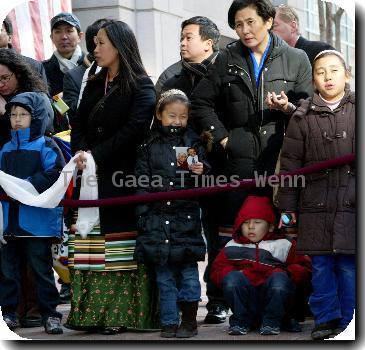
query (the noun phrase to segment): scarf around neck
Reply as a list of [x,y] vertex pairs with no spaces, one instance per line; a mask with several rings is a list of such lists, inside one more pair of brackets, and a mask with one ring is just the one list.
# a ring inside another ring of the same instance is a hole
[[82,56],[82,52],[81,48],[78,44],[71,58],[69,59],[63,57],[58,51],[54,51],[54,54],[58,61],[60,69],[63,73],[65,73],[70,70],[78,66],[78,62],[81,56]]
[[220,52],[216,51],[206,59],[204,60],[200,63],[192,63],[188,62],[183,59],[181,60],[182,64],[183,67],[193,74],[201,77],[205,76],[207,72],[210,65],[214,63],[215,60],[219,53]]

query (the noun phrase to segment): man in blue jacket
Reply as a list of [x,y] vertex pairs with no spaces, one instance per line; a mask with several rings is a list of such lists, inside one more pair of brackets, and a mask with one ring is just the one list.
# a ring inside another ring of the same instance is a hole
[[[33,271],[40,310],[45,330],[48,334],[59,334],[63,333],[61,325],[62,314],[56,311],[59,300],[58,292],[55,283],[52,267],[51,245],[55,240],[60,238],[62,226],[62,207],[48,209],[29,206],[13,201],[2,203],[4,231],[1,240],[3,244],[1,256],[1,262],[3,277],[0,281],[0,304],[4,320],[10,329],[15,329],[20,325],[16,313],[21,287],[21,260],[25,259]],[[29,181],[40,194],[53,185],[65,164],[61,151],[53,141],[47,137],[43,136],[46,126],[47,116],[52,108],[48,98],[44,93],[27,92],[16,95],[5,107],[9,113],[12,128],[10,141],[4,145],[0,153],[0,169],[10,175]]]

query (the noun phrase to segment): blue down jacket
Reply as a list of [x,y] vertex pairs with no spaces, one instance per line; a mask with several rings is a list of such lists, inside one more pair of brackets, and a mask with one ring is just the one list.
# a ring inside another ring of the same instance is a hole
[[[20,106],[28,110],[32,116],[30,128],[15,130],[11,130],[11,140],[4,145],[0,152],[0,167],[2,171],[13,176],[29,181],[40,194],[53,185],[58,178],[65,164],[61,151],[52,139],[44,136],[48,114],[52,108],[46,95],[42,93],[27,92],[16,95],[6,106],[7,111],[14,105]],[[12,201],[10,202],[2,202],[4,221],[4,237],[14,236],[21,237],[60,237],[62,226],[62,207],[52,208],[53,209],[39,208],[25,205]]]

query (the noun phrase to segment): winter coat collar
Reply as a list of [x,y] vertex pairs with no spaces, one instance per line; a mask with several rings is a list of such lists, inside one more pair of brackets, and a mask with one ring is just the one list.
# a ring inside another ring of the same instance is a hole
[[150,136],[145,142],[146,144],[150,144],[158,138],[163,138],[161,139],[169,140],[169,139],[173,140],[177,138],[182,138],[185,144],[192,144],[200,140],[198,135],[189,127],[186,128],[169,126],[165,127],[155,121],[152,128]]
[[16,130],[11,130],[11,142],[15,149],[16,148],[21,147],[25,145],[29,142],[30,138],[30,134],[31,130],[30,128],[24,128],[26,129],[21,129],[14,131]]
[[[216,51],[206,59],[204,60],[200,63],[190,63],[182,59],[181,63],[182,63],[183,68],[189,72],[191,74],[196,75],[202,77],[204,77],[206,74],[210,65],[214,62],[220,52]],[[181,75],[181,71],[180,74],[178,75]]]
[[[239,39],[227,45],[227,51],[229,52],[228,59],[228,65],[235,65],[241,68],[245,68],[241,66],[250,58],[249,49],[245,46],[243,44]],[[281,55],[289,48],[288,44],[276,35],[270,32],[271,40],[271,46],[268,53],[267,58],[268,60],[272,60]],[[246,60],[242,60],[243,57]]]
[[[309,110],[310,109],[319,113],[324,112],[333,114],[335,112],[330,109],[316,92],[315,92],[313,96],[305,100],[301,100],[299,106],[295,112],[293,113],[293,117],[304,118],[302,117],[306,116]],[[339,105],[336,109],[341,109],[345,104],[350,103],[355,104],[355,93],[348,88],[346,88],[344,97],[342,99]]]

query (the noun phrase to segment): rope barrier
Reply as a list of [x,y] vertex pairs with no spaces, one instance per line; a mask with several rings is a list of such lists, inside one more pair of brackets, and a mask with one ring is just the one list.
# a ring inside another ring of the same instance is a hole
[[[128,196],[111,198],[94,200],[79,200],[65,199],[60,202],[59,206],[72,207],[98,207],[119,206],[123,205],[145,203],[157,201],[182,199],[198,197],[212,195],[224,192],[233,191],[238,189],[254,187],[256,186],[256,179],[245,179],[233,183],[229,183],[222,185],[195,188],[191,189],[169,191]],[[282,173],[275,175],[267,176],[265,180],[265,184],[275,180],[279,180],[283,177],[288,176],[301,175],[305,175],[318,172],[327,169],[333,168],[351,163],[355,161],[355,154],[350,154],[333,159],[324,161],[288,172]],[[0,195],[0,200],[9,200],[9,198],[5,195]]]

